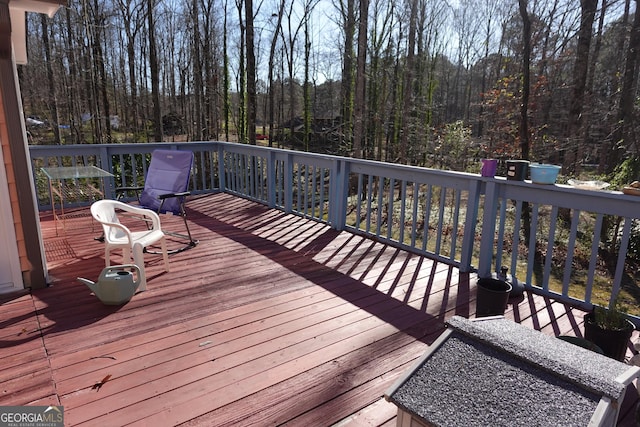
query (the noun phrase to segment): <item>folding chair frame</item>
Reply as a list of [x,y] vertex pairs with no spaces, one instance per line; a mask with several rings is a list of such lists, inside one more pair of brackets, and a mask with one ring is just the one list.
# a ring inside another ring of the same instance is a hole
[[[147,186],[132,186],[128,187],[122,187],[116,188],[116,199],[120,201],[127,192],[135,192],[139,205],[144,208],[154,211],[160,215],[167,209],[162,209],[166,201],[173,198],[179,198],[178,211],[171,209],[167,211],[180,215],[182,217],[187,233],[186,235],[181,233],[164,231],[166,235],[173,236],[187,241],[187,244],[181,248],[169,250],[169,253],[177,253],[188,249],[194,247],[198,244],[198,240],[194,239],[190,231],[186,216],[185,205],[186,196],[190,195],[191,191],[173,192],[162,193],[155,195],[156,199],[159,203],[157,210],[143,204],[140,199],[146,187]],[[164,153],[167,150],[157,150]],[[149,250],[146,251],[150,253],[156,253]],[[153,203],[154,208],[157,203]],[[152,154],[152,163],[153,161],[153,152]],[[190,177],[191,171],[188,172]],[[148,175],[145,179],[147,181]]]

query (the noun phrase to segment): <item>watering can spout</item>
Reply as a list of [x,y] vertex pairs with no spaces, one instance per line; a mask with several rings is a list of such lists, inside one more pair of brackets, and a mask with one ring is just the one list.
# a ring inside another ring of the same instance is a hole
[[78,277],[77,280],[89,287],[91,290],[91,291],[95,293],[97,290],[97,283],[94,282],[87,279]]

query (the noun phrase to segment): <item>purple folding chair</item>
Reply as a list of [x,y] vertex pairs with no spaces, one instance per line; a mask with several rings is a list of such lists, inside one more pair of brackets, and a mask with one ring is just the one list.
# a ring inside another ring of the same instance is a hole
[[146,177],[144,187],[123,187],[115,189],[119,199],[127,192],[132,191],[136,192],[140,206],[154,211],[160,214],[171,213],[175,215],[179,215],[183,218],[187,234],[164,232],[166,234],[186,240],[187,244],[183,247],[169,251],[169,253],[176,253],[195,246],[199,242],[193,239],[186,218],[186,214],[184,206],[186,196],[190,195],[189,184],[194,158],[193,152],[189,151],[167,150],[158,149],[153,151],[151,160]]

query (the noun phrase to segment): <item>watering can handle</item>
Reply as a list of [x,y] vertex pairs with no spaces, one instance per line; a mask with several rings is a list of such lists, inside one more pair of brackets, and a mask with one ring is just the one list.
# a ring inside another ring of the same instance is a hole
[[104,275],[115,271],[119,271],[132,269],[136,271],[136,279],[134,283],[137,287],[140,284],[141,280],[141,271],[140,267],[134,264],[126,264],[122,265],[113,266],[106,268],[103,272]]

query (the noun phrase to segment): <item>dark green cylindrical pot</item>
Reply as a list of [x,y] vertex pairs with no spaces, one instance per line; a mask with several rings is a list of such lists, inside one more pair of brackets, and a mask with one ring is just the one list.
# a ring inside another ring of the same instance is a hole
[[523,160],[507,160],[507,180],[513,180],[522,181],[526,179],[529,165],[529,161]]
[[600,347],[605,355],[619,361],[624,361],[630,339],[636,326],[630,321],[626,320],[627,327],[618,330],[608,329],[604,329],[596,323],[593,313],[587,313],[584,318],[585,339]]
[[477,283],[476,317],[482,317],[504,315],[507,305],[510,293],[512,289],[511,285],[505,281],[492,278],[480,278]]

